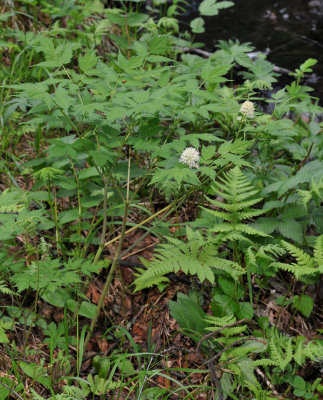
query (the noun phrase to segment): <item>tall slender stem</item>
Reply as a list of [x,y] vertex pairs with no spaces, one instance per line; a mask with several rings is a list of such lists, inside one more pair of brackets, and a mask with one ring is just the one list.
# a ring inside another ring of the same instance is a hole
[[112,263],[105,285],[101,294],[95,315],[91,323],[90,328],[85,340],[84,345],[84,350],[87,346],[91,337],[96,324],[106,296],[114,275],[116,269],[118,265],[122,248],[123,242],[125,235],[128,216],[129,206],[130,205],[129,200],[129,195],[130,173],[130,158],[129,156],[128,165],[128,169],[127,190],[125,204],[125,208],[124,213],[122,227],[120,238],[116,253],[113,259]]

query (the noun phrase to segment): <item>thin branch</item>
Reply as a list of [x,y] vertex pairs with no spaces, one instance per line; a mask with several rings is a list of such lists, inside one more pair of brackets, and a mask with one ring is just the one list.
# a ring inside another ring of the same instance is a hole
[[19,398],[19,399],[24,400],[18,393],[2,382],[1,381],[0,379],[0,384],[3,386],[12,393]]

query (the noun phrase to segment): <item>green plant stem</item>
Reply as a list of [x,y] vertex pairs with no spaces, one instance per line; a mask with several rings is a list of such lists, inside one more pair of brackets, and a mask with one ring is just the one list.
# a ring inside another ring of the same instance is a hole
[[[73,162],[71,158],[70,159],[70,160],[72,168],[76,182],[77,188],[78,208],[78,224],[77,233],[79,237],[80,238],[81,234],[82,213],[81,198],[79,181],[77,173]],[[80,245],[81,243],[79,239],[79,241],[77,245],[78,255],[80,254]]]
[[[151,227],[138,239],[129,247],[121,254],[120,258],[124,257],[127,254],[134,248],[146,237],[150,234],[155,227],[155,225]],[[165,213],[158,222],[159,223],[163,221],[164,219],[168,217],[168,215],[172,212],[172,208]],[[180,203],[179,203],[176,208],[177,209]]]
[[118,265],[124,239],[128,217],[129,205],[130,205],[129,198],[130,169],[130,157],[129,155],[128,163],[128,167],[127,188],[125,206],[122,228],[119,242],[116,253],[114,257],[105,285],[101,294],[95,315],[91,323],[89,331],[84,342],[84,349],[86,349],[93,332],[105,299],[107,293],[113,278],[116,269]]
[[[127,235],[137,229],[149,222],[156,217],[166,211],[170,209],[174,206],[174,203],[172,203],[157,212],[139,223],[126,231],[125,231],[124,235]],[[104,244],[104,248],[105,247],[117,241],[121,238],[121,234],[117,236]]]
[[126,231],[125,229],[126,227],[129,208],[129,203],[126,199],[125,208],[123,220],[122,229],[119,242],[116,253],[114,257],[105,285],[101,294],[95,315],[91,323],[90,328],[85,340],[84,345],[84,349],[86,349],[93,332],[106,296],[114,275],[114,273],[117,267]]
[[101,255],[104,248],[104,245],[107,228],[107,200],[108,186],[108,182],[105,176],[103,176],[104,184],[104,192],[103,211],[103,226],[101,236],[100,244],[94,259],[93,262],[96,263],[99,259]]
[[59,245],[63,259],[65,260],[65,254],[63,249],[63,245],[60,233],[59,225],[58,220],[57,204],[56,199],[56,194],[55,192],[54,205],[51,198],[51,193],[50,182],[49,180],[47,184],[48,198],[48,202],[51,209],[55,225],[56,236],[56,240]]
[[251,307],[253,306],[253,294],[252,289],[251,274],[248,268],[248,265],[246,268],[247,277],[247,281],[249,293],[249,299]]

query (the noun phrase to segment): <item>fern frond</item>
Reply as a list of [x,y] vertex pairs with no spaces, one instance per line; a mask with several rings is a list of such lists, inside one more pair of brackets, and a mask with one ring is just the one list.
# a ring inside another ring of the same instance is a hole
[[243,268],[235,262],[218,257],[217,245],[214,241],[212,237],[208,238],[197,232],[193,232],[188,226],[187,231],[187,236],[190,240],[187,242],[183,242],[173,239],[167,238],[168,242],[173,242],[165,245],[160,245],[154,257],[151,261],[143,261],[146,270],[135,280],[136,291],[150,286],[156,282],[160,283],[165,282],[161,278],[169,273],[181,271],[185,272],[186,274],[197,275],[200,281],[208,280],[209,282],[214,283],[214,269],[218,269],[226,272],[236,280],[245,272]]
[[309,268],[299,268],[299,266],[298,265],[294,263],[290,264],[277,262],[275,262],[270,265],[274,267],[293,273],[297,279],[298,279],[303,276],[310,275],[317,273],[318,271],[317,269]]
[[246,233],[250,235],[253,235],[265,237],[270,237],[270,235],[268,235],[248,225],[244,224],[237,224],[235,227],[235,229],[241,232]]
[[233,327],[227,328],[222,331],[223,335],[227,337],[234,336],[235,336],[241,333],[246,331],[247,327],[247,325],[242,325],[244,326]]
[[224,237],[222,237],[219,235],[217,236],[221,237],[222,241],[222,242],[229,241],[234,241],[245,242],[251,245],[254,243],[239,232],[231,232],[229,233],[222,236]]
[[276,364],[273,360],[264,358],[262,359],[255,360],[254,359],[253,364],[255,367],[260,366],[269,366],[276,365]]
[[[209,202],[214,205],[227,211],[237,211],[250,207],[255,204],[256,204],[262,200],[262,198],[258,198],[246,201],[241,201],[240,197],[239,199],[240,201],[241,202],[237,203],[236,202],[231,204],[229,203],[225,203],[215,200],[206,197]],[[229,201],[236,200],[231,196],[227,196]],[[259,212],[263,210],[253,210]],[[223,193],[220,194],[223,195]]]
[[241,346],[230,349],[230,351],[228,351],[228,358],[240,358],[244,357],[250,353],[251,351],[252,353],[252,348],[248,347]]
[[259,256],[261,256],[265,258],[271,259],[273,258],[267,255],[269,254],[276,257],[279,256],[280,256],[286,253],[286,252],[283,248],[278,245],[274,244],[269,244],[265,246],[261,246],[258,251]]
[[252,209],[254,210],[250,210],[239,212],[238,214],[240,219],[242,220],[246,219],[250,219],[254,217],[259,216],[267,212],[269,210],[267,209],[260,210],[256,209]]
[[0,281],[0,293],[13,295],[15,293],[12,291],[6,286],[5,281],[1,280]]
[[323,235],[319,235],[321,236],[318,236],[315,243],[314,252],[314,260],[315,264],[319,266],[319,268],[322,268],[323,262]]
[[229,214],[221,211],[210,209],[204,207],[200,207],[203,209],[208,213],[216,217],[230,222],[232,220],[232,216]]
[[233,323],[237,320],[236,319],[233,314],[229,314],[222,317],[216,317],[212,315],[207,314],[205,318],[205,320],[207,323],[212,325],[211,327],[207,328],[206,329],[215,331],[214,330],[217,328],[232,324]]
[[220,218],[226,222],[215,224],[211,229],[212,232],[239,232],[242,236],[246,235],[269,236],[243,222],[244,221],[263,214],[268,210],[250,208],[259,202],[263,199],[259,197],[253,198],[258,193],[241,171],[239,167],[236,166],[213,183],[212,188],[213,192],[224,199],[223,202],[206,197],[211,204],[217,208],[216,210],[209,208],[201,207],[208,213],[217,218]]
[[288,242],[282,240],[282,244],[287,251],[296,258],[297,261],[300,268],[313,268],[314,266],[314,259],[308,254],[303,251],[292,244]]
[[211,230],[211,232],[231,232],[232,230],[232,225],[228,223],[223,223],[219,224],[216,224]]
[[323,356],[323,346],[321,343],[313,341],[312,341],[307,344],[307,345],[303,350],[305,357],[309,358],[313,361],[318,362]]
[[323,264],[322,260],[323,246],[323,234],[317,238],[314,249],[314,257],[312,257],[307,253],[288,242],[282,241],[282,244],[287,251],[297,260],[297,263],[286,264],[288,263],[275,262],[270,265],[293,273],[297,279],[302,276],[311,275],[323,272]]
[[292,339],[280,334],[279,334],[277,330],[273,330],[271,337],[269,341],[270,354],[272,359],[275,363],[280,369],[284,370],[290,362],[292,360],[293,356]]

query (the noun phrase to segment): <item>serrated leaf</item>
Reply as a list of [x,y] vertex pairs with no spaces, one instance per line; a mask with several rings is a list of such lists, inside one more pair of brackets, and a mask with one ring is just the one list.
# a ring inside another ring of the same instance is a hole
[[4,328],[3,330],[0,326],[0,343],[8,343],[9,341],[9,340],[4,330]]
[[[197,302],[196,297],[194,300],[194,296],[193,292],[189,297],[182,293],[178,293],[177,301],[169,301],[169,307],[171,315],[179,324],[181,328],[189,330],[203,334],[207,324],[204,319],[205,319],[205,314],[201,307]],[[198,337],[196,334],[192,337],[196,338]]]
[[98,57],[96,56],[94,52],[88,51],[83,57],[81,56],[80,55],[78,61],[80,69],[85,73],[86,73],[94,67],[95,67],[98,61]]
[[134,69],[138,68],[142,66],[144,61],[144,57],[142,56],[132,56],[128,61],[128,68],[133,69]]
[[94,167],[90,167],[88,168],[82,169],[79,173],[79,178],[80,180],[89,178],[90,177],[99,176],[99,174],[96,168]]
[[289,239],[291,239],[299,243],[302,242],[302,234],[303,236],[302,228],[300,224],[300,223],[293,219],[286,219],[282,220],[278,220],[277,227],[280,233],[285,237]]
[[169,47],[168,42],[168,37],[165,35],[160,35],[158,36],[154,36],[150,44],[150,45],[149,49],[151,53],[156,54],[165,54],[167,51]]
[[167,57],[158,55],[151,55],[147,57],[147,60],[150,62],[156,63],[167,62],[173,62],[175,61]]

